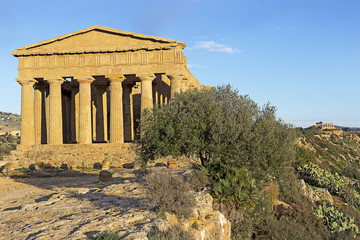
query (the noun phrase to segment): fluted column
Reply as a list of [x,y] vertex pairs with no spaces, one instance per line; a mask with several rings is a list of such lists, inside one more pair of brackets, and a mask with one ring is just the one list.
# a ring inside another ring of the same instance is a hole
[[171,98],[173,98],[175,94],[176,93],[180,91],[181,87],[181,81],[183,80],[184,76],[181,74],[173,74],[169,75],[170,82],[171,94]]
[[85,78],[83,79],[76,79],[79,83],[79,142],[85,144],[90,144],[92,143],[91,112],[91,85],[89,85],[93,82],[93,78]]
[[34,98],[33,85],[37,82],[34,80],[23,80],[17,79],[17,82],[22,86],[21,95],[21,145],[31,145],[35,144],[34,120]]
[[71,141],[72,143],[76,143],[79,142],[79,117],[79,86],[77,82],[76,81],[72,81],[70,85],[71,87],[71,120],[70,118],[71,124]]
[[39,145],[40,144],[42,143],[42,139],[44,139],[42,135],[45,134],[44,131],[43,123],[44,121],[43,117],[44,117],[43,111],[44,101],[44,86],[42,83],[38,83],[35,85],[34,92],[34,122],[35,140],[35,144]]
[[112,75],[111,77],[107,77],[110,82],[111,89],[110,98],[110,142],[113,143],[124,143],[123,116],[123,108],[122,97],[123,93],[122,88],[122,82],[126,78],[122,75],[114,77]]
[[49,85],[47,85],[45,89],[45,113],[46,135],[46,142],[48,145],[50,141],[49,132],[49,123],[50,107],[50,94]]
[[97,91],[96,100],[96,140],[100,142],[107,141],[108,141],[108,133],[107,112],[107,85],[96,85],[95,87]]
[[133,85],[134,84],[126,84],[125,86],[124,84],[123,95],[123,108],[124,115],[123,113],[124,125],[124,140],[128,141],[132,141],[133,138],[132,133],[132,125],[131,106],[132,106],[131,101],[131,93]]
[[153,99],[152,86],[152,82],[155,78],[155,75],[153,74],[139,74],[135,75],[141,80],[141,110],[147,109],[145,108],[152,109],[153,107]]
[[57,145],[59,144],[63,144],[63,128],[62,109],[62,105],[61,84],[65,81],[62,79],[52,79],[46,81],[50,84],[49,89],[49,144]]

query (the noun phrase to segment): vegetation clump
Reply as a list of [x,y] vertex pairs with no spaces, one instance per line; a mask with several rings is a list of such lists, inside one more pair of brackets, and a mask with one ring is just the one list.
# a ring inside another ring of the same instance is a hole
[[144,187],[146,191],[147,198],[151,206],[156,207],[159,211],[170,212],[180,217],[189,217],[195,204],[194,197],[192,193],[189,185],[184,180],[181,176],[173,175],[167,172],[163,172],[161,173],[151,173],[146,176],[145,179]]
[[323,205],[319,205],[315,210],[315,213],[318,217],[323,218],[325,223],[328,227],[332,233],[336,233],[348,231],[353,231],[355,234],[354,238],[355,236],[359,234],[359,230],[357,225],[354,223],[354,219],[343,213],[337,210],[332,206],[327,206],[325,202],[324,201]]
[[[327,140],[320,136],[317,128],[311,128],[306,130],[294,128],[276,117],[276,108],[267,104],[261,108],[247,96],[238,95],[238,91],[228,85],[209,89],[196,89],[176,94],[169,104],[156,107],[151,111],[143,111],[140,127],[140,138],[137,143],[136,151],[143,164],[161,157],[171,156],[185,156],[199,159],[200,165],[193,168],[192,173],[187,179],[195,191],[203,190],[206,186],[214,199],[214,207],[219,209],[232,223],[232,239],[345,239],[350,236],[348,232],[357,232],[354,220],[348,221],[351,231],[335,231],[327,228],[328,223],[323,224],[323,217],[314,213],[314,204],[304,195],[297,182],[298,178],[302,178],[313,187],[326,187],[331,193],[341,197],[343,202],[336,204],[352,214],[351,218],[360,219],[359,214],[346,206],[360,207],[359,185],[344,178],[341,174],[356,178],[360,176],[357,163],[358,151],[350,148],[358,145],[348,137],[342,141],[338,136],[332,136]],[[300,135],[303,146],[294,143]]]
[[193,240],[194,238],[189,232],[185,231],[184,231],[178,226],[171,226],[173,227],[169,227],[167,230],[163,231],[156,230],[151,232],[147,235],[147,238],[150,240]]

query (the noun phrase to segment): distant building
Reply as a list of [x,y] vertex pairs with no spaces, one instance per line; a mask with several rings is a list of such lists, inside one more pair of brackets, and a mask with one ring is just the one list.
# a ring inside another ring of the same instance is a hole
[[315,126],[321,130],[333,130],[337,128],[335,128],[333,123],[324,123],[320,121],[321,122],[317,122]]

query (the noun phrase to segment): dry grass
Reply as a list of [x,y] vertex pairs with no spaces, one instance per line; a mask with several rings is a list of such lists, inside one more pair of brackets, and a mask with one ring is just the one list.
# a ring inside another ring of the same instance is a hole
[[167,172],[163,172],[161,173],[152,173],[146,176],[144,186],[148,200],[149,204],[154,207],[158,208],[160,211],[171,212],[175,214],[179,217],[189,217],[195,204],[194,197],[192,193],[189,185],[184,180],[181,176],[173,175]]

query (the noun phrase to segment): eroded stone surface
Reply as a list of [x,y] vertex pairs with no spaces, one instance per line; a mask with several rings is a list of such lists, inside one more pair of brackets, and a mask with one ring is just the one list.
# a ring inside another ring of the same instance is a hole
[[[98,183],[98,176],[34,178],[26,178],[18,179],[0,178],[0,191],[4,194],[0,194],[0,239],[84,239],[97,236],[100,232],[107,231],[117,232],[124,239],[147,239],[146,234],[154,229],[165,230],[172,225],[180,225],[182,229],[190,232],[198,239],[204,240],[217,239],[230,240],[230,222],[218,211],[212,210],[212,197],[205,192],[195,193],[196,206],[193,210],[193,216],[188,219],[178,219],[172,214],[166,213],[166,218],[159,218],[147,205],[140,183],[142,179],[135,176],[132,171],[125,171],[113,174],[113,180],[109,183]],[[163,171],[160,167],[157,171]]]
[[111,184],[103,184],[97,183],[97,177],[81,177],[30,179],[20,179],[16,180],[0,178],[0,188],[2,193],[7,193],[0,196],[0,239],[85,239],[107,230],[119,232],[123,236],[139,231],[144,223],[153,221],[156,217],[154,213],[148,210],[142,194],[138,189],[139,185],[133,176],[125,177],[115,176]]

